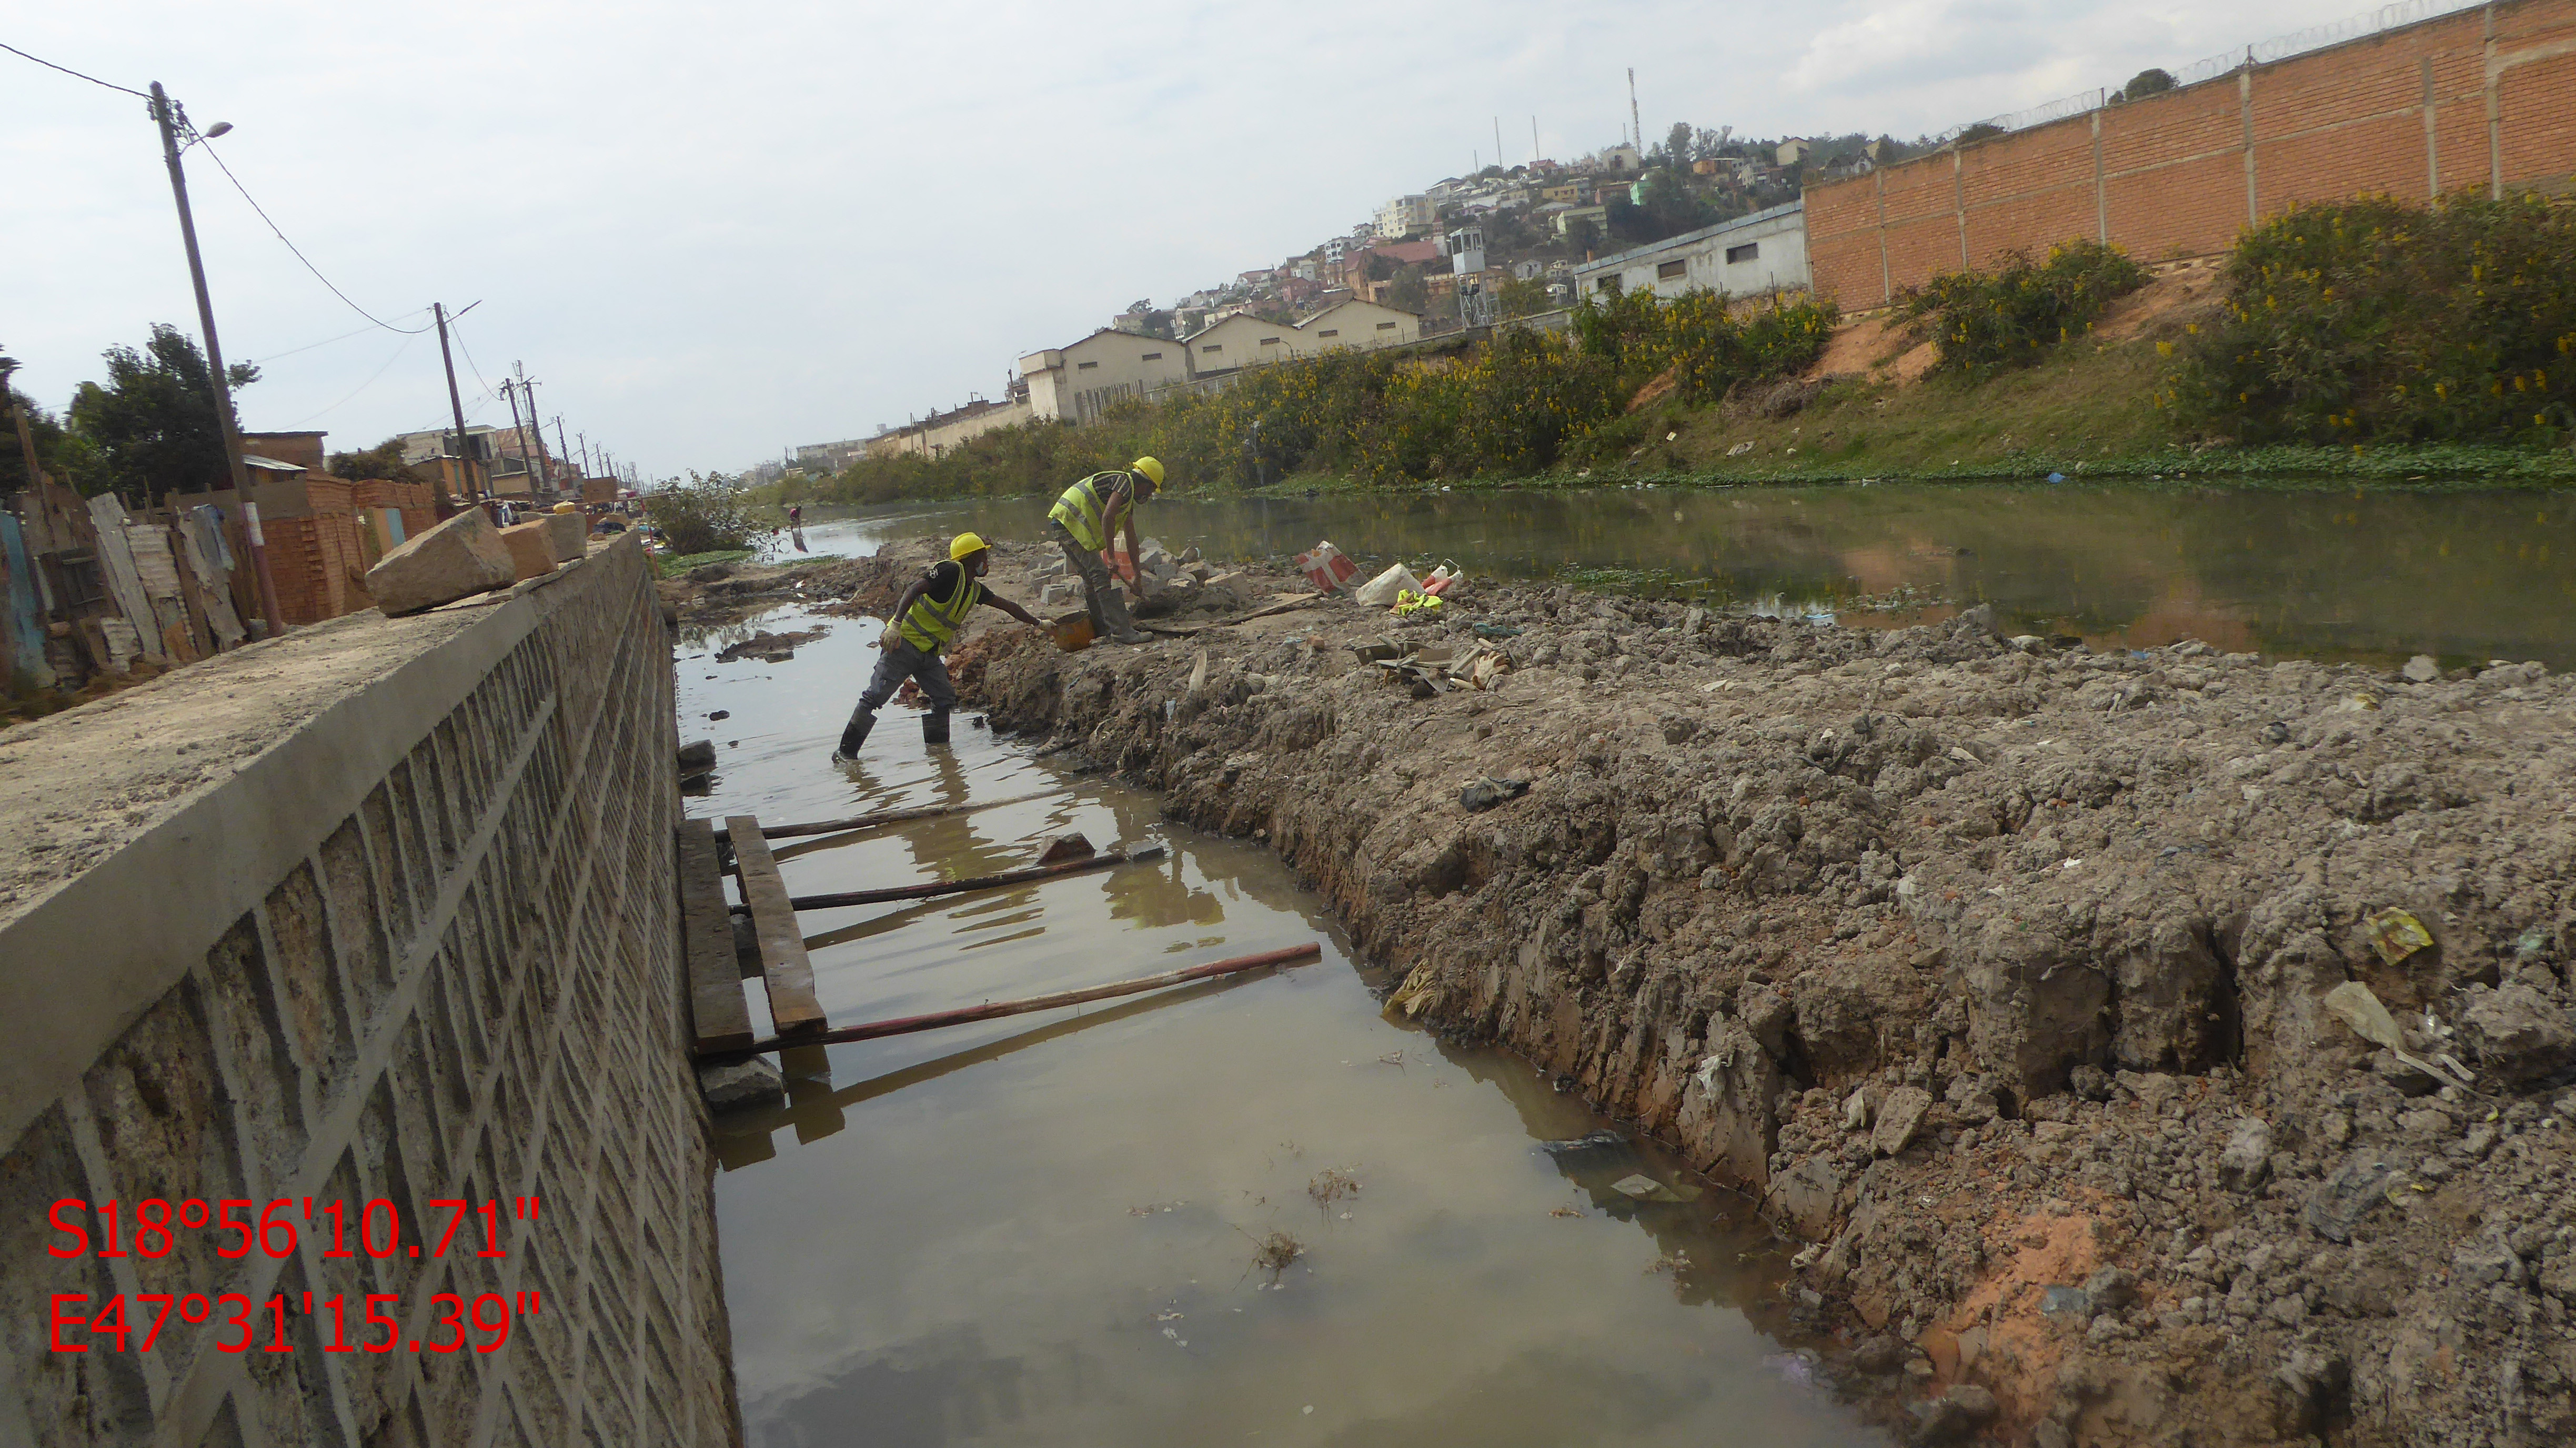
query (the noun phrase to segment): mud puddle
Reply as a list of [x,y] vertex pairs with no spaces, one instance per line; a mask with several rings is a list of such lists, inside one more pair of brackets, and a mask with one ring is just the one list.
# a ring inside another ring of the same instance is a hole
[[[787,609],[683,643],[678,664],[682,737],[715,739],[719,773],[691,813],[793,820],[1061,789],[1049,798],[909,826],[848,844],[781,847],[791,889],[833,891],[1029,864],[1046,838],[1077,829],[1101,847],[1159,836],[1172,850],[1162,861],[998,895],[813,914],[806,921],[825,1009],[841,1023],[1071,987],[1320,938],[1324,960],[1296,970],[947,1032],[796,1053],[789,1106],[725,1120],[717,1195],[735,1358],[753,1444],[1497,1444],[1758,1442],[1775,1448],[1885,1442],[1812,1383],[1807,1362],[1782,1335],[1781,1257],[1742,1199],[1706,1187],[1649,1142],[1543,1148],[1615,1128],[1521,1062],[1497,1051],[1453,1048],[1384,1015],[1331,923],[1266,849],[1160,824],[1155,798],[1061,770],[960,720],[951,749],[925,752],[912,712],[888,709],[859,771],[837,773],[824,757],[871,662],[873,624]],[[727,644],[821,628],[821,638],[717,662]],[[873,546],[843,525],[807,533],[836,552]]]

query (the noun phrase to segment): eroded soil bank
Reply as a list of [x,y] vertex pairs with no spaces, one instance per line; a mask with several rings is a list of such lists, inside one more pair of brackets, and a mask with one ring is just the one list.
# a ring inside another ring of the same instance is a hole
[[[1764,1199],[1779,1228],[1814,1245],[1784,1291],[1842,1344],[1835,1373],[1923,1439],[2053,1444],[2557,1444],[2576,1434],[2576,1181],[2569,1180],[2576,1046],[2565,972],[2576,941],[2575,686],[2520,663],[2430,681],[2182,646],[2119,656],[1998,640],[1978,615],[1887,633],[1725,615],[1564,589],[1480,588],[1433,620],[1399,622],[1341,601],[1140,647],[1063,655],[1025,628],[991,627],[960,648],[958,682],[1004,728],[1032,732],[1165,794],[1168,812],[1203,827],[1264,837],[1329,899],[1370,953],[1412,974],[1390,1007],[1517,1050]],[[1492,686],[1429,696],[1347,648],[1376,637],[1508,654]],[[2364,982],[2402,1021],[2413,1057],[2449,1053],[2474,1074],[2472,1088],[2443,1087],[2356,1036],[2321,1000],[2345,981]],[[2390,906],[2412,913],[2434,943],[2386,960],[2368,922]],[[1045,550],[1007,547],[993,582],[1026,599]],[[1463,785],[1527,780],[1527,793],[1470,814]],[[905,546],[871,563],[890,577],[929,551]]]

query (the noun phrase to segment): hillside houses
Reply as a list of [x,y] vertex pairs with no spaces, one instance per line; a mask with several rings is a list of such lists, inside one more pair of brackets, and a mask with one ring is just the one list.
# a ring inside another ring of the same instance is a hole
[[1859,136],[1763,140],[1677,126],[1648,150],[1628,138],[1569,162],[1539,161],[1448,177],[1386,201],[1368,218],[1285,258],[1259,260],[1162,306],[1140,299],[1088,336],[1021,356],[1006,397],[932,414],[867,440],[867,455],[937,455],[986,431],[1033,421],[1089,422],[1125,403],[1220,386],[1270,362],[1403,344],[1612,293],[1643,291],[1666,299],[1703,288],[1742,298],[1794,292],[1807,286],[1803,207],[1794,200],[1802,176],[1859,173],[1882,161],[1880,144]]

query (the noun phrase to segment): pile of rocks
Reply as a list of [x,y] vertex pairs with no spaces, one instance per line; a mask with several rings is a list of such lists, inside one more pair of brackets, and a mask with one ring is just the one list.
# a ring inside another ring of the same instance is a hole
[[[2576,1442],[2575,1020],[2567,973],[2576,949],[2576,687],[2536,665],[2499,662],[2457,677],[2260,658],[2197,644],[2110,653],[2000,639],[1982,612],[1886,633],[1551,589],[1502,587],[1402,630],[1497,639],[1516,665],[1493,690],[1418,698],[1351,660],[1347,644],[1389,628],[1383,614],[1329,608],[1102,659],[997,640],[976,685],[999,725],[1047,733],[1168,794],[1168,809],[1203,826],[1267,838],[1329,898],[1359,941],[1407,975],[1408,1007],[1449,1031],[1502,1042],[1755,1192],[1803,1250],[1785,1288],[1796,1311],[1850,1345],[1832,1363],[1917,1435],[2055,1444]],[[2360,1037],[2323,999],[2354,982],[2388,1006],[2405,1055]],[[1528,792],[1473,814],[1457,804],[1463,782],[1513,778]],[[2391,910],[2416,923],[2425,943],[2390,950]]]

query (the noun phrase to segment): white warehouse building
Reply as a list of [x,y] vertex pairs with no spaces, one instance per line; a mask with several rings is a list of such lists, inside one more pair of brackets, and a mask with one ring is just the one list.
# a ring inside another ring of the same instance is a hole
[[1807,290],[1810,283],[1802,199],[1580,265],[1574,269],[1577,296],[1648,291],[1668,300],[1694,290],[1723,292],[1731,297],[1754,297]]

